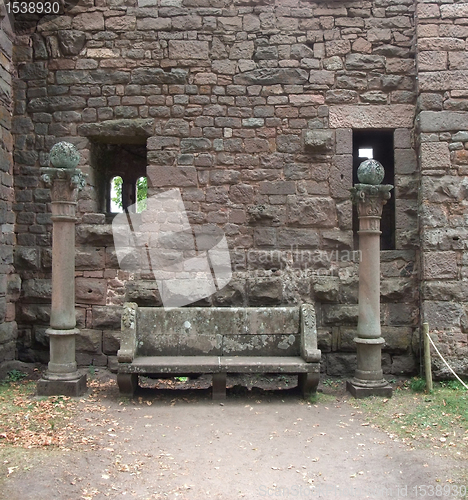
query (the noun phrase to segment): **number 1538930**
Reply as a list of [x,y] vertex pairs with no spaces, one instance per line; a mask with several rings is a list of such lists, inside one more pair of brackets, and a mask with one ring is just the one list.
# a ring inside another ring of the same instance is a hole
[[62,6],[59,1],[15,1],[11,2],[6,2],[6,8],[8,13],[17,14],[60,14],[62,10],[61,8]]

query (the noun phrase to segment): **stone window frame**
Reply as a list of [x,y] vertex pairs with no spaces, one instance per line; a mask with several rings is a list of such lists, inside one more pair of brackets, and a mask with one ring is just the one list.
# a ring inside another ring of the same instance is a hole
[[395,250],[402,250],[408,247],[403,243],[406,230],[405,212],[412,211],[417,214],[417,200],[400,194],[400,181],[405,177],[418,177],[418,160],[412,141],[416,109],[414,105],[399,104],[381,105],[360,105],[334,105],[329,107],[329,127],[335,131],[336,146],[332,161],[332,178],[341,180],[341,191],[348,191],[352,187],[353,157],[353,129],[361,130],[368,129],[394,129],[394,165],[395,187],[391,195],[395,197]]

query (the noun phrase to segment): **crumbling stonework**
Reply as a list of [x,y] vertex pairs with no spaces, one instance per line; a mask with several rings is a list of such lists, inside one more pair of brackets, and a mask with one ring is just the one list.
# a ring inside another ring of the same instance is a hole
[[395,221],[395,248],[381,252],[381,307],[385,373],[413,373],[418,364],[420,310],[433,327],[450,333],[450,340],[441,333],[440,342],[455,359],[466,346],[464,275],[464,174],[467,163],[468,128],[465,3],[428,3],[394,0],[312,2],[297,0],[90,0],[55,18],[41,20],[35,34],[17,33],[15,48],[16,79],[14,108],[16,223],[15,266],[23,281],[21,299],[17,306],[19,359],[47,361],[47,328],[50,311],[50,194],[40,180],[39,167],[48,165],[48,152],[54,143],[65,140],[77,145],[88,184],[79,198],[76,259],[77,341],[79,364],[115,364],[122,302],[129,299],[143,305],[162,305],[152,276],[120,271],[114,249],[109,215],[105,214],[105,183],[114,157],[102,153],[123,144],[130,150],[145,146],[149,195],[175,187],[180,188],[191,223],[220,226],[228,238],[234,273],[231,284],[197,305],[237,306],[288,305],[311,301],[316,305],[324,369],[332,376],[354,373],[358,264],[353,239],[350,192],[353,182],[353,130],[393,130]]
[[13,254],[15,241],[13,204],[14,200],[12,119],[11,114],[13,110],[12,101],[12,60],[13,34],[10,22],[3,3],[0,7],[0,224],[1,228],[0,243],[0,362],[15,359],[16,351],[17,325],[15,319],[15,301],[19,298],[21,283],[19,276],[14,273],[13,260]]

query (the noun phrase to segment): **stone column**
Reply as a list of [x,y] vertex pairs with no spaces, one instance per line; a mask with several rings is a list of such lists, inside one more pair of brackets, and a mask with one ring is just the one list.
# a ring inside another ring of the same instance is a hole
[[71,143],[61,142],[51,148],[50,159],[51,167],[42,169],[42,178],[46,185],[51,188],[51,206],[53,227],[52,240],[52,297],[50,327],[46,332],[50,340],[50,359],[47,372],[37,385],[37,394],[42,395],[55,395],[78,396],[86,392],[86,375],[78,372],[75,357],[75,338],[77,333],[75,311],[75,233],[77,192],[84,186],[84,177],[77,167],[80,157],[78,151]]
[[359,245],[360,255],[359,278],[359,310],[357,336],[354,340],[357,348],[357,367],[354,378],[347,382],[347,389],[355,398],[361,398],[373,395],[391,397],[392,393],[392,388],[384,378],[381,363],[381,351],[385,341],[381,336],[380,311],[380,222],[383,206],[390,197],[390,191],[393,185],[381,185],[384,175],[384,170],[381,164],[374,160],[366,160],[358,168],[358,178],[361,184],[356,184],[351,190],[353,203],[357,205],[359,221]]

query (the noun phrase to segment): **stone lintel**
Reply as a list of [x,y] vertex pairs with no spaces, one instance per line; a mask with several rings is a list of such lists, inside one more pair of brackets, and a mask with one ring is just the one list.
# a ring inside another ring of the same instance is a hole
[[415,107],[412,105],[394,104],[396,105],[338,105],[330,106],[329,115],[329,124],[330,128],[377,129],[384,128],[412,128],[415,115]]

